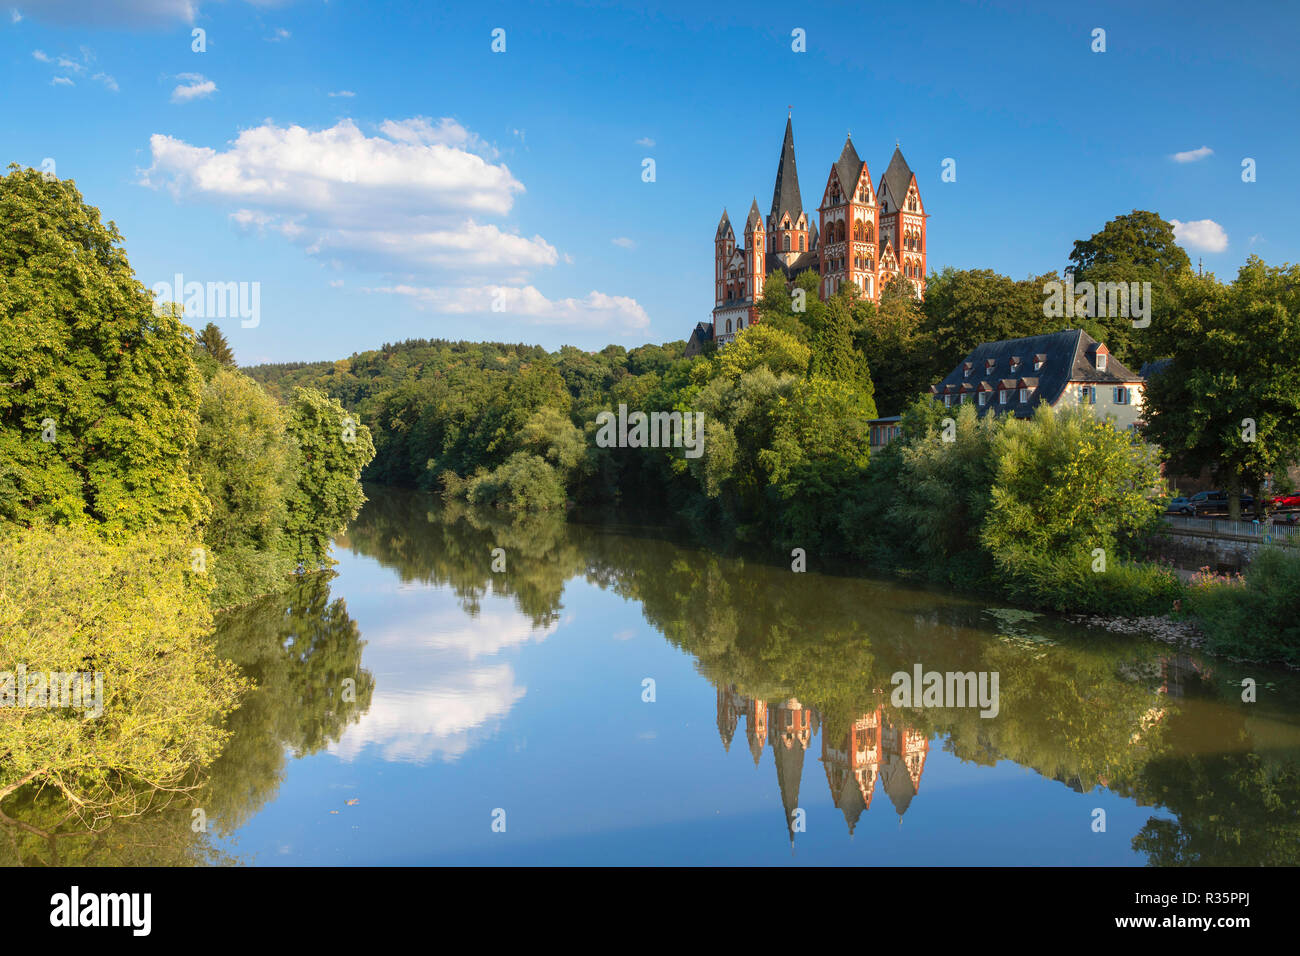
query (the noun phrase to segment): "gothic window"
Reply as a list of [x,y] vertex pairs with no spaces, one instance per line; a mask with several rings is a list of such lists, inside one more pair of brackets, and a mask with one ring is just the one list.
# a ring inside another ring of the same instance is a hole
[[799,251],[801,252],[805,251],[805,236],[800,235],[799,240]]
[[737,321],[736,328],[739,332],[744,326],[744,319],[740,317]]
[[726,333],[732,333],[732,323],[729,318],[726,322],[725,330],[726,328]]
[[844,222],[840,221],[837,226],[836,232],[837,240],[841,242],[845,240],[846,236],[846,227]]
[[788,234],[783,237],[783,251],[788,252],[790,251],[790,238]]

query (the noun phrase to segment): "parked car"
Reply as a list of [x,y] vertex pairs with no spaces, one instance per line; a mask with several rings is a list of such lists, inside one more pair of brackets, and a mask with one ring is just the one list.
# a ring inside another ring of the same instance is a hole
[[[1209,514],[1227,514],[1229,509],[1229,498],[1222,490],[1198,492],[1191,497],[1190,502],[1194,514],[1198,516]],[[1240,498],[1240,506],[1243,511],[1253,509],[1254,501],[1253,496],[1243,493]]]
[[1274,497],[1271,502],[1273,509],[1285,509],[1300,508],[1300,493],[1292,493]]
[[1165,510],[1165,514],[1192,515],[1194,511],[1191,501],[1188,497],[1179,496],[1172,499],[1167,505]]

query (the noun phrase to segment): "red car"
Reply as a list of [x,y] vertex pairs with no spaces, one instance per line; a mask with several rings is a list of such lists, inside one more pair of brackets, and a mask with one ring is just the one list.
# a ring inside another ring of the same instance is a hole
[[1300,508],[1300,493],[1294,493],[1278,496],[1273,498],[1271,503],[1273,508],[1277,509],[1282,508]]

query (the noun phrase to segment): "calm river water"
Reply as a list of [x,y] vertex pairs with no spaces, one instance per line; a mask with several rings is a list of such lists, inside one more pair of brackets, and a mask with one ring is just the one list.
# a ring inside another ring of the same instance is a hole
[[[337,572],[223,618],[219,644],[259,685],[231,719],[235,734],[202,795],[208,832],[195,834],[190,811],[172,813],[171,822],[133,822],[62,853],[69,862],[174,862],[180,859],[265,865],[408,864],[1300,864],[1300,682],[1294,674],[1209,658],[976,599],[875,580],[807,571],[707,549],[640,529],[537,520],[524,523],[443,505],[427,495],[370,487],[370,500],[348,534],[336,541]],[[998,674],[997,716],[969,707],[894,707],[891,674],[923,670]],[[1258,702],[1240,700],[1246,676],[1257,681]]]

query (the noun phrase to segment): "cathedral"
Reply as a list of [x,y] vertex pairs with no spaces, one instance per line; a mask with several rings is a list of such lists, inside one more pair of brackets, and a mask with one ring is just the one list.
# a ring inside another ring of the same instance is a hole
[[825,300],[846,283],[853,283],[862,296],[878,302],[882,290],[897,273],[912,283],[918,297],[924,296],[926,265],[926,218],[916,178],[897,147],[880,181],[874,185],[866,163],[860,159],[849,136],[838,159],[830,167],[823,194],[814,216],[803,209],[796,167],[792,125],[788,118],[778,166],[770,212],[764,220],[754,199],[745,220],[741,245],[725,209],[715,235],[715,304],[711,326],[701,322],[692,338],[692,346],[710,338],[723,346],[758,319],[758,305],[766,276],[779,269],[789,278],[810,269],[819,276],[819,296]]

